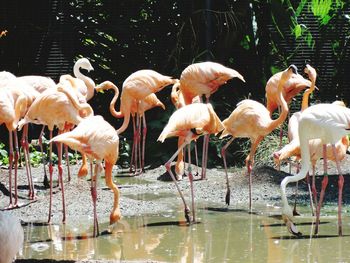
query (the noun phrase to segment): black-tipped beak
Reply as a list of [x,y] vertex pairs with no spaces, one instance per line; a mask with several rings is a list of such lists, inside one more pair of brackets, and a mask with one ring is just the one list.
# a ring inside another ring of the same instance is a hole
[[290,65],[288,69],[292,69],[292,70],[294,74],[298,74],[298,70],[296,66],[293,64],[291,65]]

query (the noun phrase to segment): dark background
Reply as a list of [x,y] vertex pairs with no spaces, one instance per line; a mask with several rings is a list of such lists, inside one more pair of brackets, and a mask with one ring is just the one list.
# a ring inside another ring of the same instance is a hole
[[[246,84],[234,79],[230,81],[211,97],[211,101],[221,119],[226,118],[232,111],[237,103],[244,98],[251,98],[265,103],[265,83],[271,75],[293,63],[297,65],[301,74],[306,62],[315,67],[318,73],[317,86],[321,89],[312,96],[311,102],[330,102],[340,98],[349,103],[349,89],[350,63],[348,42],[350,21],[349,13],[350,9],[347,1],[335,0],[329,8],[313,6],[312,1],[252,0],[225,1],[221,0],[212,1],[138,0],[102,0],[98,1],[80,0],[2,0],[0,12],[0,30],[8,30],[7,34],[0,39],[0,70],[9,71],[18,76],[34,74],[48,76],[57,81],[60,75],[72,72],[74,62],[80,57],[88,57],[95,70],[86,74],[97,83],[107,80],[113,81],[121,90],[123,81],[132,73],[140,69],[152,69],[164,74],[179,78],[182,70],[192,63],[209,60],[221,63],[238,71],[244,76]],[[165,112],[159,108],[151,110],[146,114],[149,126],[147,149],[148,157],[145,163],[154,164],[164,163],[176,148],[176,140],[172,139],[166,141],[163,145],[155,142],[174,109],[169,99],[171,87],[167,87],[157,95],[167,107]],[[108,105],[114,93],[110,92],[103,94],[96,94],[90,102],[96,114],[101,114],[116,128],[120,127],[122,120],[116,120],[109,114]],[[6,128],[2,125],[0,129],[0,141],[6,144],[8,139]],[[32,125],[30,131],[31,137],[36,138],[39,131],[38,126]],[[214,139],[210,146],[212,151],[218,152],[220,142]],[[291,104],[292,112],[300,109],[300,98]],[[121,137],[131,141],[132,131],[131,126]],[[213,164],[221,162],[215,154],[211,159]],[[232,152],[239,148],[240,140],[232,148]],[[230,157],[231,162],[243,160]]]

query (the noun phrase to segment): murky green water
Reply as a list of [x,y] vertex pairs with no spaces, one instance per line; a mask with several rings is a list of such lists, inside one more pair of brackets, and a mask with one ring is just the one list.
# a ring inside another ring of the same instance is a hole
[[313,218],[309,214],[308,208],[301,208],[301,212],[306,216],[297,217],[298,228],[304,235],[300,238],[291,237],[277,216],[280,210],[273,207],[254,208],[260,213],[250,213],[241,209],[220,209],[216,207],[197,207],[198,223],[187,227],[183,222],[182,208],[176,214],[168,216],[125,217],[115,227],[112,233],[107,233],[108,223],[100,218],[100,230],[103,234],[97,238],[91,238],[92,218],[73,218],[65,225],[25,225],[25,244],[20,258],[80,260],[94,259],[107,260],[146,260],[172,262],[350,262],[350,236],[349,217],[343,216],[343,237],[337,237],[337,228],[336,207],[327,206],[327,215],[321,218],[320,234],[317,238],[310,236],[313,228],[312,223]]

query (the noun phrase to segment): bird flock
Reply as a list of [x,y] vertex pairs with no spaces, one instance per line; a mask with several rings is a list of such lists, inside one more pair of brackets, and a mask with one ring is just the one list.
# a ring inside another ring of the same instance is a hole
[[[117,185],[113,182],[112,169],[119,157],[119,135],[127,129],[131,118],[134,131],[130,171],[137,174],[144,172],[145,144],[147,131],[146,112],[155,107],[165,108],[164,104],[157,98],[156,93],[168,86],[172,85],[171,100],[176,108],[157,140],[161,142],[170,137],[178,137],[178,147],[165,166],[175,184],[184,204],[185,216],[188,223],[196,222],[193,189],[193,176],[191,168],[191,142],[203,136],[201,180],[206,178],[209,136],[213,134],[221,137],[232,136],[221,150],[227,181],[226,203],[230,205],[230,188],[227,169],[226,154],[229,146],[235,138],[249,138],[251,142],[251,149],[245,161],[249,177],[249,209],[251,209],[251,179],[255,153],[260,142],[287,119],[289,111],[289,102],[298,94],[304,90],[301,110],[293,114],[289,120],[288,129],[289,143],[274,153],[273,157],[277,165],[292,156],[301,161],[301,168],[296,175],[285,177],[281,184],[282,216],[290,232],[295,235],[300,235],[293,221],[293,212],[287,201],[286,192],[286,184],[303,179],[319,158],[335,161],[339,173],[338,234],[342,235],[341,213],[343,178],[339,162],[343,158],[349,145],[348,134],[350,119],[350,110],[339,102],[331,104],[320,104],[308,107],[309,96],[316,88],[316,70],[308,64],[305,69],[308,80],[298,73],[296,66],[292,65],[284,70],[273,75],[266,84],[266,106],[257,101],[246,99],[239,102],[229,117],[221,121],[210,101],[210,96],[231,79],[237,78],[244,82],[244,77],[235,70],[214,62],[204,62],[192,64],[184,69],[179,79],[164,75],[149,69],[140,70],[133,73],[123,82],[121,92],[117,86],[108,80],[98,85],[90,78],[81,73],[80,67],[88,71],[94,70],[87,58],[81,58],[74,64],[73,75],[62,75],[57,84],[50,78],[39,76],[25,76],[17,77],[6,71],[0,72],[0,124],[5,124],[9,134],[9,204],[7,208],[20,207],[17,196],[17,173],[19,150],[17,130],[23,130],[20,142],[25,154],[26,171],[29,185],[29,199],[37,199],[33,183],[30,166],[28,142],[28,123],[47,126],[50,134],[49,149],[49,179],[43,180],[50,186],[50,197],[48,221],[51,220],[53,165],[52,160],[53,142],[57,144],[58,160],[58,175],[62,198],[63,223],[66,219],[62,161],[62,144],[71,148],[80,152],[83,160],[78,176],[83,177],[88,174],[88,159],[91,167],[91,192],[94,210],[94,236],[99,235],[96,207],[97,196],[96,181],[100,171],[105,170],[105,183],[114,193],[113,208],[110,215],[110,224],[116,223],[121,217],[119,202],[120,195]],[[104,96],[95,92],[111,89],[115,92],[109,108],[111,114],[116,118],[123,118],[123,124],[116,129],[101,116],[94,115],[94,111],[88,102],[93,96]],[[328,178],[325,170],[321,193],[318,201],[314,179],[310,190],[312,198],[311,202],[316,208],[317,225]],[[184,175],[186,163],[191,187],[192,205],[190,209],[177,182]],[[273,119],[272,114],[276,109],[280,110],[278,118]],[[120,97],[120,111],[115,110],[115,104]],[[175,174],[171,171],[171,166],[176,157]],[[195,147],[196,164],[198,168],[197,147]],[[54,128],[58,128],[58,135],[53,137]],[[184,160],[187,146],[187,161]],[[68,168],[68,181],[71,173]]]

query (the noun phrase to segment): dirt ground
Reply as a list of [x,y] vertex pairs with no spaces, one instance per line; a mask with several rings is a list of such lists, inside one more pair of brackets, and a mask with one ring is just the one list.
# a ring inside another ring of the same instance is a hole
[[[174,184],[167,175],[164,165],[153,169],[147,169],[145,173],[137,176],[131,176],[128,172],[115,166],[113,171],[115,184],[119,184],[120,194],[120,205],[122,216],[128,216],[152,214],[160,214],[179,206],[181,201]],[[43,186],[43,167],[32,168],[37,198],[34,203],[27,198],[28,190],[25,169],[20,169],[18,177],[19,202],[22,207],[9,210],[24,222],[46,222],[48,217],[49,195],[49,190]],[[269,166],[262,166],[253,168],[253,188],[252,192],[253,204],[269,204],[281,207],[280,190],[280,182],[288,173],[289,168],[286,164],[279,171]],[[79,166],[71,166],[71,182],[67,182],[66,169],[64,169],[64,182],[67,218],[78,216],[92,215],[92,207],[89,176],[80,180],[76,176]],[[223,169],[217,168],[207,170],[207,180],[196,180],[200,177],[195,177],[194,189],[196,202],[214,204],[220,207],[225,207],[226,181]],[[245,168],[230,168],[229,178],[231,193],[231,206],[248,207],[248,179]],[[103,178],[100,179],[98,190],[97,212],[99,220],[103,218],[108,218],[112,207],[113,194],[104,184]],[[57,184],[57,167],[55,167],[54,174],[55,185],[53,199],[53,210],[52,223],[60,223],[62,219],[62,211],[61,192]],[[8,169],[0,169],[0,209],[6,208],[9,202],[8,179]],[[337,171],[332,163],[329,169],[330,179],[325,201],[337,203]],[[350,203],[350,193],[347,189],[348,177],[350,170],[350,156],[346,156],[341,165],[345,176],[344,203]],[[299,186],[299,193],[298,202],[303,203],[308,203],[307,185],[304,180]],[[189,179],[185,177],[178,183],[189,203]],[[287,193],[291,199],[295,189],[294,185],[288,185]],[[317,173],[322,174],[322,160],[317,167]],[[318,176],[316,181],[319,189],[322,177]],[[16,262],[31,262],[26,260],[19,260]]]

